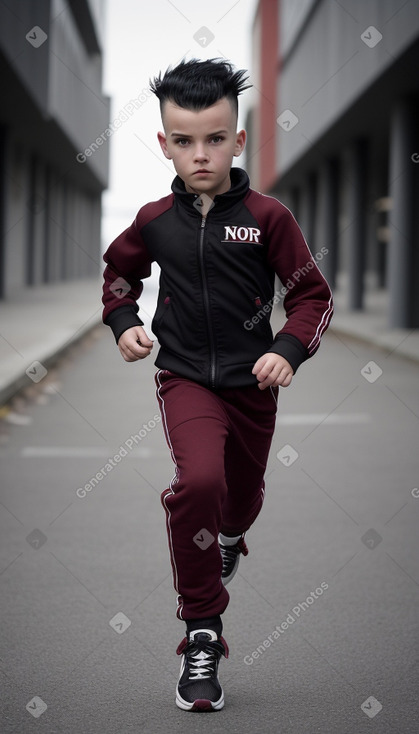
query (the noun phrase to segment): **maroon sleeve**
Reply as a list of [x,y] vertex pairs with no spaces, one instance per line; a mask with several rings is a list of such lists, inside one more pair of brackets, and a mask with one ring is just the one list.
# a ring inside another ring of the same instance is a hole
[[282,283],[282,288],[275,295],[275,302],[279,302],[284,297],[284,307],[287,320],[283,327],[275,336],[274,343],[269,351],[279,354],[288,360],[295,371],[302,362],[312,356],[317,351],[322,336],[328,326],[333,313],[333,299],[328,283],[320,271],[310,251],[299,226],[289,209],[276,199],[253,192],[255,198],[249,197],[249,209],[262,226],[262,235],[267,238],[267,253],[268,261]]
[[133,326],[144,324],[138,316],[139,307],[137,303],[143,289],[142,279],[149,277],[151,273],[152,258],[149,253],[141,235],[142,228],[150,221],[170,207],[173,199],[173,194],[158,201],[145,205],[138,213],[133,223],[113,241],[105,253],[103,258],[106,264],[104,272],[103,294],[102,301],[104,306],[103,313],[103,322],[111,327],[117,342],[121,334]]

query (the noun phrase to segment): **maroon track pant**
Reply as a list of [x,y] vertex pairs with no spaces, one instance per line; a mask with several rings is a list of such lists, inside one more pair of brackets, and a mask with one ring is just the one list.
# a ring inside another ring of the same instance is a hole
[[166,512],[167,531],[175,588],[178,594],[177,618],[182,619],[197,619],[221,614],[227,606],[230,596],[221,581],[222,564],[218,542],[218,533],[240,534],[251,526],[261,509],[264,496],[264,475],[275,424],[278,388],[268,388],[261,391],[256,384],[248,387],[213,391],[199,384],[165,370],[159,370],[156,375],[157,394],[165,435],[176,469],[169,488],[162,492],[162,503]]

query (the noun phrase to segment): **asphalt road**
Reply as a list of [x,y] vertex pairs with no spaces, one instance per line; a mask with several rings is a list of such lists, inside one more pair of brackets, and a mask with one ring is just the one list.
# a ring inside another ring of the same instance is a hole
[[83,734],[183,732],[196,733],[362,734],[368,732],[403,734],[418,732],[419,472],[418,418],[419,414],[418,365],[328,333],[318,354],[300,368],[291,387],[281,391],[277,428],[267,472],[267,494],[263,511],[247,536],[250,552],[229,588],[232,600],[224,616],[224,633],[232,653],[219,667],[227,704],[221,712],[210,715],[181,712],[173,703],[180,660],[174,652],[184,633],[184,625],[175,618],[175,603],[160,494],[172,476],[173,466],[165,444],[154,393],[153,360],[127,365],[120,357],[109,330],[100,326],[15,404],[15,415],[1,427],[0,670],[2,685],[0,730],[5,733]]

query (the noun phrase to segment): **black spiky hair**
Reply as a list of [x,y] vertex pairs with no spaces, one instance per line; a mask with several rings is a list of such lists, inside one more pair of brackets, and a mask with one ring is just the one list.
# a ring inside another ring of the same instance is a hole
[[234,71],[232,64],[225,60],[215,58],[203,61],[195,59],[187,61],[183,60],[174,68],[168,67],[162,78],[161,71],[150,83],[150,90],[156,95],[160,102],[160,108],[163,109],[164,102],[171,101],[180,107],[192,110],[200,110],[211,106],[224,97],[230,99],[237,116],[238,110],[238,95],[253,85],[245,83],[248,79],[246,70]]

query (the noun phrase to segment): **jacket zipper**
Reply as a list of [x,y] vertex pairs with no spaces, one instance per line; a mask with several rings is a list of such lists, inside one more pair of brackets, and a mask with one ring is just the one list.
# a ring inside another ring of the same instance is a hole
[[208,286],[207,280],[204,267],[204,237],[206,221],[206,217],[202,217],[200,231],[199,256],[199,263],[201,274],[203,290],[205,317],[206,315],[207,329],[209,338],[210,360],[210,387],[214,389],[215,385],[216,362],[215,355],[215,342],[210,313],[210,306]]

